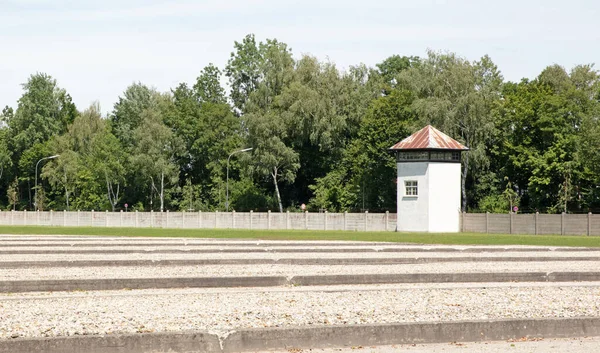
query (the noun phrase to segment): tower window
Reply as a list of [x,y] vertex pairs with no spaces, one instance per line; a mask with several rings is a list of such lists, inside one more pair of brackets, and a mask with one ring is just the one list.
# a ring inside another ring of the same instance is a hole
[[405,196],[418,196],[418,181],[412,180],[409,180],[405,181]]

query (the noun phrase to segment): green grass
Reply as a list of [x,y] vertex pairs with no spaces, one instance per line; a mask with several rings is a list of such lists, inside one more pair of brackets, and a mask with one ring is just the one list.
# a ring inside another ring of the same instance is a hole
[[399,242],[408,243],[433,244],[478,245],[532,245],[600,247],[600,237],[572,236],[546,236],[466,233],[448,234],[378,232],[324,231],[282,230],[201,229],[169,229],[147,228],[103,228],[81,227],[48,227],[26,226],[0,226],[0,234],[12,234],[77,235],[144,237],[178,237],[201,238],[230,238],[276,240],[336,240],[359,241]]

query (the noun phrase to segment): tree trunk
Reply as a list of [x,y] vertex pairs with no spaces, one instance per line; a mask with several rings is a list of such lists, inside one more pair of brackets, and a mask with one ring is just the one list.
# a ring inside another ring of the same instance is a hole
[[66,206],[68,212],[70,210],[69,205],[69,193],[67,185],[68,185],[68,178],[65,171],[64,178],[64,186],[65,190]]
[[274,184],[277,198],[278,200],[279,209],[280,213],[283,213],[283,210],[281,198],[278,186],[277,179],[277,168],[274,168],[274,172],[272,174]]
[[462,212],[466,212],[467,203],[466,186],[466,180],[468,171],[469,161],[469,152],[466,152],[465,155],[464,163],[462,172],[461,183],[462,201],[461,210]]
[[161,182],[160,199],[160,211],[163,212],[164,208],[164,173],[165,172],[161,173]]
[[69,188],[65,187],[65,191],[66,203],[67,211],[69,211],[70,210],[69,205],[69,194],[68,189]]
[[117,185],[117,189],[115,194],[112,183],[110,182],[107,174],[105,174],[107,187],[107,193],[110,204],[111,204],[112,212],[115,212],[115,207],[118,201],[118,197],[120,189],[120,185],[118,183]]

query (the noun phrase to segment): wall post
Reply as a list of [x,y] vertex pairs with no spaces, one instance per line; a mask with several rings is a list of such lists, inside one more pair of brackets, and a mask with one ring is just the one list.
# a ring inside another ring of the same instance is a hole
[[485,220],[485,228],[486,234],[489,234],[489,212],[486,211]]
[[253,228],[253,210],[250,210],[249,213],[249,225],[251,231]]
[[164,228],[169,228],[169,210],[166,210],[166,219],[165,226],[162,227]]
[[109,215],[108,210],[105,210],[105,227],[108,227],[109,219]]
[[63,210],[63,227],[66,227],[67,225],[67,215],[66,210]]
[[231,217],[232,215],[232,229],[235,229],[235,210],[232,210]]
[[199,210],[198,213],[198,228],[202,228],[202,211]]
[[561,235],[565,235],[565,212],[562,212],[561,215]]
[[214,227],[215,229],[218,228],[218,224],[217,226],[218,220],[218,215],[219,211],[215,211],[215,218]]
[[23,214],[24,216],[24,220],[23,220],[25,227],[27,224],[27,210],[24,210]]
[[153,210],[151,210],[150,213],[151,228],[155,227],[154,226],[154,223]]
[[514,214],[511,210],[509,213],[509,221],[510,225],[509,223],[510,234],[513,234],[513,219]]
[[305,211],[305,218],[304,216],[305,220],[304,218],[305,224],[305,230],[308,230],[308,211]]
[[539,212],[536,212],[535,214],[534,221],[535,231],[535,235],[538,235],[539,233]]
[[139,226],[139,219],[138,210],[136,210],[135,213],[135,227],[138,228]]
[[271,210],[268,210],[267,215],[267,229],[270,230],[271,228]]
[[465,212],[461,212],[460,215],[461,213],[461,232],[465,232]]
[[326,210],[324,213],[324,230],[327,230],[328,226],[328,213]]
[[344,231],[347,230],[347,211],[344,211],[343,218],[343,229]]
[[289,229],[290,228],[289,215],[290,214],[289,210],[287,211],[286,212],[286,229]]
[[77,210],[77,225],[79,228],[80,224],[80,210]]
[[11,225],[14,225],[14,210],[11,210]]
[[364,226],[364,230],[367,231],[368,229],[368,211],[365,211],[364,224],[365,222]]
[[120,227],[123,227],[123,210],[120,210]]
[[587,236],[590,236],[591,234],[591,217],[592,213],[590,212],[588,212],[587,223]]
[[50,218],[49,216],[50,220],[50,226],[54,225],[53,224],[53,212],[54,211],[50,210]]
[[388,231],[389,229],[388,225],[389,223],[389,211],[386,211],[385,214],[385,231]]
[[36,212],[36,225],[41,226],[40,219],[40,213],[38,209]]

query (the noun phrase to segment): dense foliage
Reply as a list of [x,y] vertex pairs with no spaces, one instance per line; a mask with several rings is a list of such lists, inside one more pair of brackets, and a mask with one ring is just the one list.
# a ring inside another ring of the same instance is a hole
[[[310,210],[391,212],[396,208],[395,160],[386,149],[428,123],[433,125],[470,147],[462,162],[463,210],[505,212],[517,204],[523,211],[558,212],[600,212],[600,75],[591,65],[580,65],[568,71],[556,64],[545,69],[534,79],[507,83],[488,55],[471,62],[452,53],[429,52],[426,58],[393,55],[372,68],[360,64],[342,72],[333,64],[305,55],[295,59],[289,46],[276,40],[257,41],[252,34],[237,42],[223,70],[211,64],[201,70],[193,83],[181,83],[168,92],[160,92],[140,82],[126,88],[107,117],[96,104],[78,111],[69,94],[48,74],[34,74],[27,80],[17,106],[4,108],[0,116],[0,208],[9,209],[123,210],[128,203],[129,210],[224,210],[228,207],[237,211],[296,210],[305,202]],[[220,83],[228,79],[229,93]],[[234,153],[246,147],[253,150]]]

